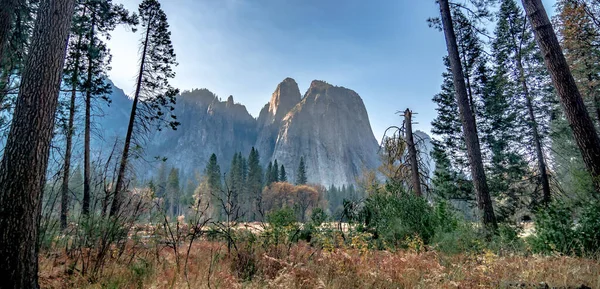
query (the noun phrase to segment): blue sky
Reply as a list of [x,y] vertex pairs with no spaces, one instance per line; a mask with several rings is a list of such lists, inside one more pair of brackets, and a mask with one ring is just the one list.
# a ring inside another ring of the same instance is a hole
[[[417,113],[414,128],[429,132],[435,113],[435,106],[431,99],[439,90],[443,68],[442,59],[446,52],[443,34],[427,26],[426,19],[437,15],[438,9],[434,0],[165,0],[162,4],[171,24],[172,38],[180,65],[176,68],[177,76],[171,83],[180,89],[207,88],[223,98],[233,95],[236,102],[243,103],[254,117],[269,100],[277,84],[288,76],[296,79],[303,94],[313,79],[324,80],[334,85],[342,86],[355,90],[364,100],[375,136],[379,140],[387,127],[400,124],[402,119],[395,112],[409,108]],[[138,35],[119,27],[108,44],[114,56],[110,76],[116,85],[128,92],[132,91],[137,67]],[[135,12],[140,0],[115,0]],[[545,0],[546,9],[553,10],[554,0]]]

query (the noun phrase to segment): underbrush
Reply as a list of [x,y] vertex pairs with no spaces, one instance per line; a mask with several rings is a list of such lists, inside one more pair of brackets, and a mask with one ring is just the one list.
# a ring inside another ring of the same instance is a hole
[[542,283],[551,287],[572,288],[600,287],[600,263],[596,260],[564,256],[526,256],[512,255],[502,256],[486,250],[477,254],[445,254],[432,250],[418,252],[412,249],[398,250],[394,252],[379,250],[363,250],[352,245],[327,250],[315,247],[301,241],[288,247],[283,245],[267,247],[257,246],[245,247],[235,254],[228,255],[226,242],[199,241],[192,246],[187,278],[183,272],[177,270],[172,250],[166,249],[158,253],[139,251],[131,260],[113,259],[106,264],[106,276],[95,284],[77,274],[68,274],[66,264],[60,261],[66,256],[42,256],[40,266],[40,283],[43,288],[262,288],[470,288],[478,287],[491,288],[523,287],[536,288]]
[[178,218],[172,225],[167,218],[152,230],[143,226],[123,242],[114,242],[108,246],[98,274],[86,275],[81,264],[89,254],[83,245],[76,253],[62,242],[48,241],[42,248],[40,267],[40,283],[43,288],[268,288],[461,288],[483,287],[492,288],[529,287],[600,288],[600,262],[594,252],[598,252],[600,212],[597,203],[589,204],[577,215],[567,208],[553,205],[536,213],[536,234],[521,239],[521,227],[501,223],[496,234],[491,234],[475,224],[463,220],[445,203],[440,201],[432,205],[422,198],[401,192],[396,194],[373,194],[361,204],[345,202],[344,213],[345,223],[332,221],[320,208],[313,210],[309,221],[300,224],[292,207],[268,212],[265,223],[253,226],[202,221],[202,215],[185,224]]

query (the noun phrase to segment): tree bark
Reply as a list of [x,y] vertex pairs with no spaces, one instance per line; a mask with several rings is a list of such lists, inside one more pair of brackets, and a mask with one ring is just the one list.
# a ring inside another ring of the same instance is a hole
[[91,13],[91,26],[89,38],[91,43],[88,49],[87,77],[86,82],[85,109],[84,132],[84,186],[82,206],[82,212],[84,216],[88,216],[90,209],[91,187],[90,183],[91,183],[90,151],[91,143],[91,109],[92,93],[91,91],[92,87],[93,65],[93,58],[90,54],[92,53],[92,48],[95,44],[94,38],[96,17],[95,8],[91,8],[94,9]]
[[572,129],[575,140],[579,147],[582,155],[583,160],[592,179],[597,195],[600,196],[600,140],[591,119],[563,53],[541,0],[521,0],[524,6],[528,17],[532,25],[536,40],[544,58],[547,67],[558,94],[567,119]]
[[477,197],[478,207],[482,214],[482,223],[489,229],[493,231],[497,230],[497,224],[489,191],[481,155],[480,145],[469,100],[466,89],[464,76],[451,16],[449,4],[448,0],[439,0],[440,11],[447,47],[449,60],[451,67],[457,103],[459,108],[464,136],[467,149],[473,182]]
[[71,20],[74,8],[74,0],[43,0],[41,4],[32,37],[32,41],[22,76],[22,80],[11,127],[0,166],[0,276],[2,276],[2,288],[38,288],[38,249],[37,242],[44,183],[53,131],[59,91]]
[[151,27],[147,27],[143,49],[140,64],[140,68],[136,86],[136,89],[132,106],[130,117],[120,164],[113,199],[109,216],[112,217],[116,216],[119,212],[121,204],[121,194],[124,187],[125,172],[127,167],[129,152],[134,126],[139,98],[145,66],[146,57]]
[[406,142],[408,146],[409,159],[411,167],[411,171],[412,183],[414,193],[418,196],[422,196],[422,191],[419,172],[417,154],[416,146],[414,140],[412,128],[412,111],[406,109],[404,113],[405,119],[406,138]]

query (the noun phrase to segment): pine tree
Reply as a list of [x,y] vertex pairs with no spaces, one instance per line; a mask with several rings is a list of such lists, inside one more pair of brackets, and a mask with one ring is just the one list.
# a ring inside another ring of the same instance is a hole
[[209,185],[211,191],[215,194],[220,191],[222,186],[221,181],[221,173],[216,154],[212,153],[204,171],[204,174],[207,176]]
[[541,0],[522,0],[523,5],[530,21],[538,44],[558,95],[567,119],[573,131],[573,135],[580,149],[585,164],[591,176],[595,188],[596,194],[600,194],[600,139],[590,116],[587,111],[585,104],[565,58],[557,38]]
[[558,13],[557,17],[558,23],[558,32],[564,53],[574,78],[587,106],[590,113],[595,119],[597,125],[600,125],[600,26],[596,26],[591,16],[587,13],[585,4],[578,1],[568,0],[562,0],[557,3]]
[[[592,16],[585,1],[557,1],[557,33],[567,61],[589,112],[597,125],[600,117],[597,104],[598,94],[600,87],[599,83],[600,63],[600,26],[591,19]],[[572,196],[578,195],[585,198],[594,192],[592,177],[587,170],[580,151],[573,137],[573,132],[564,113],[557,112],[552,120],[552,157],[554,173],[561,186],[561,190],[567,195]]]
[[277,161],[276,159],[273,163],[273,165],[271,175],[272,182],[278,182],[279,180],[279,166]]
[[176,168],[171,168],[168,178],[167,187],[167,193],[169,201],[166,207],[166,213],[174,217],[178,215],[179,209],[180,190],[179,177],[179,170]]
[[246,206],[244,209],[247,212],[249,212],[248,217],[256,221],[257,217],[253,217],[250,213],[260,213],[258,211],[261,205],[261,201],[263,184],[263,170],[260,164],[260,157],[258,152],[253,146],[248,157],[248,174],[246,186],[247,186],[247,193],[244,199]]
[[[496,117],[498,126],[502,128],[492,127],[490,133],[496,141],[500,141],[507,148],[504,154],[492,159],[492,161],[505,163],[504,170],[500,170],[497,179],[505,188],[501,191],[508,191],[507,187],[511,183],[515,183],[525,178],[525,166],[519,162],[524,162],[524,156],[529,155],[536,163],[538,174],[537,183],[542,189],[542,202],[547,204],[550,200],[550,188],[547,164],[545,159],[544,142],[549,130],[550,117],[553,104],[550,81],[538,49],[535,44],[524,14],[518,6],[515,0],[502,0],[498,15],[498,22],[495,33],[495,39],[492,45],[494,60],[495,73],[494,77],[495,89],[490,100],[495,101],[490,103],[491,115]],[[526,148],[518,153],[515,148]]]
[[282,182],[287,182],[287,177],[284,165],[282,164],[279,171],[280,175],[279,176],[279,181]]
[[219,202],[218,197],[222,190],[221,173],[216,154],[212,153],[204,171],[204,175],[206,176],[208,184],[209,196],[208,196],[211,200],[212,204],[215,208],[216,217],[219,218],[221,217],[221,205]]
[[3,1],[0,5],[0,30],[0,51],[0,70],[0,137],[5,137],[9,124],[10,117],[22,76],[26,55],[29,50],[33,28],[39,4],[39,0],[9,0]]
[[297,172],[296,179],[296,185],[302,185],[307,183],[306,169],[304,159],[304,157],[301,157]]
[[266,186],[271,185],[269,184],[273,183],[273,173],[272,175],[273,169],[273,163],[271,162],[269,162],[267,168],[266,167],[265,178],[266,182],[265,183]]
[[482,220],[484,225],[494,231],[498,228],[493,208],[483,164],[481,150],[475,122],[475,116],[471,107],[474,103],[469,98],[467,91],[463,69],[456,36],[452,19],[450,7],[448,0],[439,0],[441,19],[446,41],[448,52],[448,57],[453,76],[456,97],[461,117],[464,137],[468,153],[474,187],[477,194],[478,206],[482,213]]
[[[157,0],[144,0],[139,7],[139,15],[141,19],[143,36],[139,70],[130,118],[117,177],[110,215],[114,216],[119,212],[122,195],[125,183],[125,174],[129,160],[131,144],[143,148],[143,136],[155,125],[159,130],[166,126],[174,130],[179,124],[172,112],[174,108],[178,91],[169,85],[169,80],[175,76],[172,66],[176,65],[175,54],[171,41],[169,27],[166,16]],[[134,139],[134,129],[136,134]]]
[[[432,132],[436,135],[440,137],[440,141],[434,140],[434,146],[440,153],[431,155],[436,163],[443,163],[446,158],[448,163],[447,169],[447,173],[451,175],[467,175],[469,172],[469,166],[465,143],[462,133],[462,128],[457,104],[456,103],[452,76],[447,57],[444,61],[448,70],[442,74],[443,80],[441,88],[441,92],[433,97],[433,102],[437,103],[437,116],[432,122]],[[448,192],[443,194],[449,197],[454,194]]]
[[[76,33],[81,41],[73,49],[76,57],[74,62],[83,66],[75,66],[73,72],[72,93],[71,98],[78,85],[85,96],[84,141],[84,192],[82,213],[86,216],[89,212],[91,189],[90,147],[91,143],[91,120],[92,100],[99,99],[110,102],[107,97],[111,92],[112,88],[108,81],[107,73],[110,68],[111,55],[103,39],[110,39],[111,33],[119,24],[138,25],[138,19],[136,15],[132,15],[121,5],[114,4],[111,0],[80,0],[79,9],[83,11],[77,21],[81,26]],[[83,54],[84,59],[79,59]],[[81,76],[81,80],[76,79]]]
[[41,4],[32,36],[32,42],[27,56],[11,126],[0,165],[0,260],[0,275],[3,276],[2,288],[38,288],[38,234],[44,186],[60,86],[69,30],[74,9],[74,2],[70,0],[43,0]]

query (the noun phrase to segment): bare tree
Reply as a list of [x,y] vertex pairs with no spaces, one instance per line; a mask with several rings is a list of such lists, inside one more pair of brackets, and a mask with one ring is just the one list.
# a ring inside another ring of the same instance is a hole
[[404,113],[405,119],[405,128],[406,132],[405,137],[407,145],[411,170],[411,177],[413,190],[417,196],[422,196],[422,191],[420,179],[418,158],[417,155],[417,151],[413,136],[412,125],[412,112],[410,109],[406,109]]

